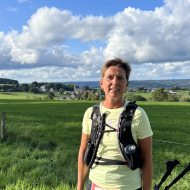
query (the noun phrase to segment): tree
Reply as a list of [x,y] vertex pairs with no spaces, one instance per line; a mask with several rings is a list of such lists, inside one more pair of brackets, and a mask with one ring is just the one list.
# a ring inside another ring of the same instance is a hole
[[190,98],[186,97],[185,97],[181,100],[184,102],[190,102]]
[[100,95],[104,94],[104,92],[100,87],[97,91],[98,94]]
[[95,90],[91,90],[90,93],[94,94],[95,92]]
[[53,96],[48,96],[48,94],[45,98],[44,96],[44,99],[54,99]]
[[91,100],[95,94],[92,92],[91,91],[88,95],[88,96],[87,100]]
[[92,96],[91,100],[98,100],[98,99],[97,95],[93,95],[95,96]]
[[101,101],[105,100],[105,96],[102,96],[102,94],[99,98],[100,102]]
[[59,91],[60,94],[63,94],[64,93],[64,89],[62,88],[60,88]]
[[132,98],[133,94],[132,93],[127,91],[123,96],[126,100],[131,101],[132,101]]
[[179,102],[179,97],[175,94],[169,94],[168,96],[168,100],[166,101],[173,102]]
[[86,100],[88,98],[89,92],[87,91],[85,91],[82,96],[83,99]]
[[89,86],[87,85],[86,84],[83,88],[85,89],[85,91],[89,90]]
[[66,91],[67,90],[67,86],[64,84],[62,84],[62,88]]
[[53,85],[55,84],[49,83],[44,85],[49,89],[55,86]]
[[29,85],[27,84],[23,84],[25,83],[21,84],[21,85],[20,87],[21,91],[28,92],[29,90]]
[[29,90],[30,93],[37,93],[38,91],[37,87],[31,87]]
[[54,86],[56,88],[57,88],[58,92],[59,90],[62,86],[62,84],[60,83],[55,83]]
[[50,96],[55,97],[55,94],[52,92],[48,92],[48,94],[46,95]]
[[168,99],[168,95],[167,94],[164,90],[165,89],[161,87],[161,88],[156,89],[152,94],[152,97],[153,101],[160,101],[158,102],[166,101]]
[[143,97],[139,95],[133,95],[132,98],[133,101],[146,101],[146,98]]
[[136,87],[136,92],[140,92],[141,90],[141,88],[140,87]]
[[130,88],[126,91],[130,92],[133,92],[132,88]]
[[8,88],[7,89],[7,85],[2,85],[1,88],[4,92],[6,92]]
[[185,90],[183,91],[188,90],[189,90],[189,87],[181,87],[181,90]]
[[171,87],[171,90],[179,90],[179,87],[178,86],[175,86]]
[[32,81],[32,86],[34,87],[38,87],[38,82],[34,81],[33,83]]
[[148,90],[143,87],[137,87],[136,90],[136,92],[146,92]]
[[48,92],[47,97],[46,95],[45,99],[54,99],[55,96],[53,92]]
[[46,84],[48,83],[38,83],[39,88],[40,87],[45,85]]
[[67,90],[70,91],[74,91],[74,84],[68,84],[67,86]]

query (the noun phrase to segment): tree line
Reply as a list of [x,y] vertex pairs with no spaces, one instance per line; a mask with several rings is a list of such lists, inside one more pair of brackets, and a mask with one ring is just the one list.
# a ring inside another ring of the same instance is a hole
[[91,101],[96,100],[101,100],[99,101],[105,100],[105,95],[103,90],[101,89],[97,89],[89,90],[89,89],[83,92],[84,93],[79,93],[77,98],[79,99],[77,100],[93,100]]
[[46,86],[48,89],[49,91],[52,88],[56,88],[57,90],[62,92],[63,93],[65,91],[73,91],[74,89],[74,84],[67,84],[67,85],[59,83],[39,83],[35,81],[30,84],[28,84],[24,83],[20,85],[18,84],[6,85],[8,84],[0,85],[0,91],[14,91],[23,92],[38,93],[38,89],[36,89],[42,86]]
[[165,89],[162,87],[158,88],[153,92],[152,93],[152,97],[146,98],[140,95],[136,95],[133,93],[134,91],[140,93],[148,93],[148,90],[143,87],[138,87],[134,90],[133,90],[130,88],[128,89],[124,95],[124,98],[130,101],[155,101],[164,102],[162,101],[169,102],[180,102],[178,101],[186,102],[190,102],[190,97],[181,97],[180,93],[178,92],[184,91],[188,91],[188,96],[190,96],[190,94],[189,87],[180,87],[174,86],[169,89]]
[[[137,95],[133,94],[134,90],[131,88],[127,89],[126,93],[124,94],[124,98],[128,100],[129,101],[159,101],[176,102],[181,101],[186,102],[190,102],[190,98],[189,97],[185,97],[181,98],[181,95],[176,93],[174,94],[169,93],[169,90],[172,90],[173,92],[184,91],[189,91],[188,94],[190,97],[190,91],[189,87],[182,87],[174,86],[169,89],[165,89],[162,87],[158,88],[153,92],[152,93],[152,97],[150,98],[146,98],[140,95]],[[52,88],[56,88],[61,94],[65,92],[66,91],[74,91],[74,84],[67,84],[67,85],[59,83],[39,83],[35,81],[30,84],[28,84],[24,83],[20,85],[18,84],[8,84],[0,85],[0,91],[14,91],[23,92],[38,93],[38,88],[42,86],[46,86],[49,90]],[[85,91],[83,93],[79,93],[77,97],[79,101],[80,100],[104,100],[105,98],[104,92],[100,89],[96,89],[90,90],[88,85],[87,87],[87,85],[83,87]],[[140,93],[147,93],[148,91],[146,88],[142,87],[136,87],[135,91]]]
[[9,79],[1,78],[0,79],[0,84],[18,84],[18,81],[16,80]]
[[[180,102],[178,101],[186,102],[190,102],[190,97],[189,97],[185,97],[181,98],[181,95],[176,93],[174,94],[175,93],[170,94],[168,89],[166,90],[162,87],[161,87],[157,89],[152,93],[152,100],[154,101],[165,102],[163,101],[168,102]],[[173,88],[170,89],[177,90],[181,90],[181,89],[175,87]],[[190,92],[189,90],[188,95],[190,96]]]

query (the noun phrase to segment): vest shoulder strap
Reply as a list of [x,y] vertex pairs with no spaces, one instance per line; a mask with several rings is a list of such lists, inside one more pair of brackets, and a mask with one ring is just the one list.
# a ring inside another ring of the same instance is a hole
[[120,124],[120,129],[119,127],[120,132],[118,138],[118,140],[122,143],[124,147],[130,144],[135,144],[136,146],[136,143],[133,138],[131,130],[131,126],[134,115],[136,110],[138,106],[138,105],[134,103],[136,102],[129,102],[125,109],[124,110],[121,115]]
[[93,106],[93,110],[91,116],[90,120],[91,118],[92,120],[91,133],[90,135],[91,143],[95,143],[97,138],[97,134],[99,129],[98,130],[99,124],[101,121],[100,105],[100,103],[99,103]]

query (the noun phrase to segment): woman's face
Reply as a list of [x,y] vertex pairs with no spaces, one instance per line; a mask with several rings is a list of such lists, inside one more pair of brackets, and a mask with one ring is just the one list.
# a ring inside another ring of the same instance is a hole
[[102,80],[100,80],[100,84],[103,91],[104,90],[106,99],[117,100],[123,99],[123,94],[125,90],[126,90],[129,83],[126,79],[126,74],[123,68],[114,66],[110,66],[105,72],[104,76]]

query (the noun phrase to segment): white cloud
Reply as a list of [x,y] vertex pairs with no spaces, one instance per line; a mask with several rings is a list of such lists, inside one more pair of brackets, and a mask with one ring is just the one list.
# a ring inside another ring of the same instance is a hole
[[115,26],[111,33],[106,49],[104,51],[104,56],[108,58],[115,54],[122,57],[127,57],[130,61],[135,63],[152,62],[180,61],[190,60],[190,54],[188,53],[190,50],[189,38],[190,24],[190,16],[189,12],[190,8],[190,1],[165,0],[166,5],[160,8],[156,8],[155,11],[142,11],[138,9],[130,8],[126,8],[124,11],[117,14],[114,17]]
[[[44,79],[54,79],[54,72],[56,79],[66,79],[71,80],[82,79],[98,79],[100,70],[102,65],[105,60],[118,56],[130,60],[135,72],[131,75],[135,79],[165,78],[186,77],[186,74],[190,67],[190,45],[189,41],[190,21],[190,0],[165,0],[165,6],[157,8],[153,11],[142,11],[139,9],[127,8],[113,16],[107,17],[90,15],[83,17],[80,15],[73,15],[69,10],[60,10],[54,7],[51,8],[45,7],[38,9],[36,13],[31,16],[26,25],[24,25],[21,34],[13,30],[5,34],[0,31],[0,69],[11,70],[22,69],[31,76],[30,72],[35,68],[39,68],[39,71],[43,73]],[[67,41],[76,39],[89,44],[89,49],[78,54],[72,53],[72,47],[68,46]],[[97,42],[97,46],[90,46],[92,42]],[[25,0],[18,0],[19,4],[27,1]],[[17,75],[21,76],[23,72],[19,71]],[[37,73],[31,72],[38,78]],[[12,8],[11,11],[19,9]],[[43,68],[43,72],[39,67]],[[49,68],[53,69],[51,72]]]
[[10,7],[6,9],[8,10],[6,11],[13,12],[18,12],[19,8],[15,7]]
[[190,61],[185,61],[187,62],[172,62],[156,64],[154,63],[148,63],[137,65],[133,65],[132,67],[132,71],[131,80],[155,80],[174,79],[189,79],[190,73]]

